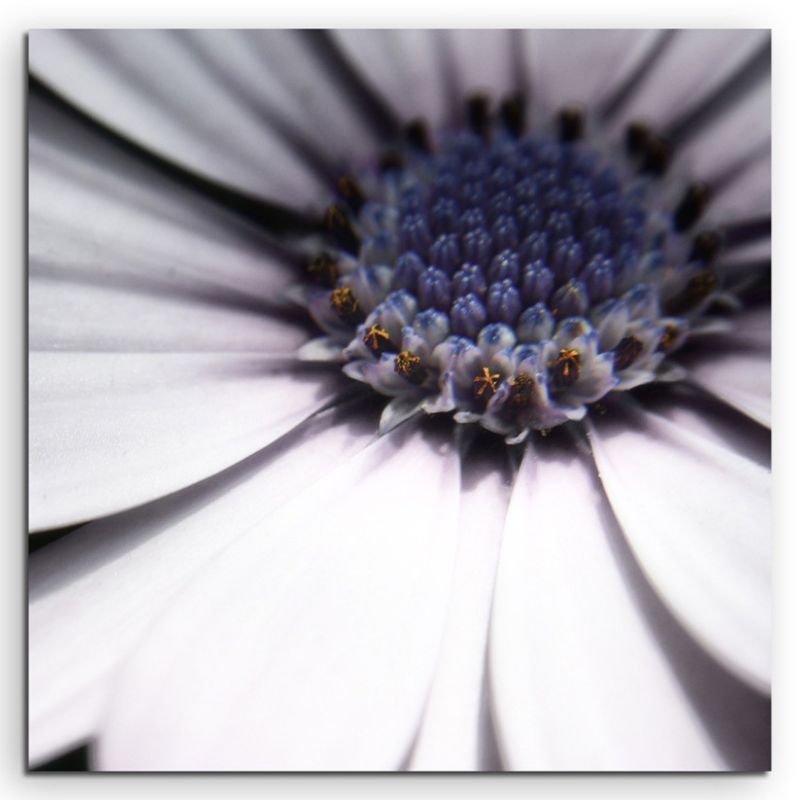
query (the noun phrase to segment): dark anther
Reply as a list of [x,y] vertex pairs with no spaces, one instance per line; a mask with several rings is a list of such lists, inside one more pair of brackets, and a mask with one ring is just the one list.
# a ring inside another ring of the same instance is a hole
[[525,97],[518,93],[503,100],[500,106],[500,116],[503,123],[506,128],[511,135],[518,138],[524,133],[525,127]]
[[356,214],[366,201],[366,196],[359,182],[352,175],[343,175],[337,181],[337,190],[340,196]]
[[681,200],[675,210],[673,220],[674,229],[678,232],[683,232],[690,228],[699,220],[708,204],[711,196],[711,190],[707,184],[700,182],[694,182],[687,187]]
[[425,152],[431,152],[430,140],[426,123],[421,119],[414,119],[405,127],[405,137],[410,146],[418,150]]
[[647,142],[651,135],[649,127],[644,122],[633,122],[628,125],[625,134],[625,145],[627,153],[631,156],[642,156]]
[[421,357],[408,351],[402,351],[395,357],[394,366],[395,372],[410,382],[417,385],[423,383],[427,375],[427,370],[421,365]]
[[308,272],[314,281],[325,288],[333,288],[339,276],[338,262],[334,257],[327,253],[321,253],[313,258],[307,268]]
[[347,212],[338,205],[332,205],[326,210],[323,222],[325,228],[342,248],[349,252],[357,252],[359,247],[360,242],[358,237],[352,227]]
[[642,172],[656,176],[662,176],[667,170],[670,164],[673,153],[672,145],[665,138],[651,135],[646,140],[642,152],[642,161],[641,168]]
[[379,160],[379,168],[382,173],[401,171],[405,167],[405,162],[401,153],[395,150],[386,150],[381,156]]
[[391,343],[389,332],[384,328],[377,324],[372,324],[367,332],[363,335],[363,341],[366,346],[376,354],[379,355],[383,353]]
[[569,107],[561,110],[558,114],[558,129],[560,139],[565,142],[571,142],[579,140],[583,136],[584,130],[584,115],[581,109],[574,107]]
[[614,350],[614,370],[622,370],[626,369],[633,364],[636,359],[641,353],[643,349],[643,344],[640,340],[633,336],[625,336],[618,344]]
[[718,231],[709,230],[698,233],[694,238],[688,261],[700,261],[707,264],[711,263],[715,259],[722,247],[723,241],[722,235]]
[[482,95],[473,95],[467,99],[466,103],[467,119],[468,125],[473,132],[484,138],[488,136],[490,118],[488,97]]
[[561,389],[569,387],[578,380],[580,373],[580,355],[579,351],[574,349],[562,348],[559,353],[558,357],[549,364],[549,368],[551,383],[557,388]]
[[510,391],[506,403],[506,409],[512,412],[525,408],[531,404],[533,398],[534,384],[534,380],[524,373],[520,373],[510,381]]
[[667,313],[672,314],[680,313],[695,308],[711,294],[718,284],[717,276],[709,269],[703,269],[692,276],[683,290],[667,304]]
[[665,328],[659,343],[658,348],[659,352],[669,353],[673,347],[678,338],[679,330],[676,325],[668,324]]
[[356,325],[363,321],[364,315],[352,290],[348,287],[341,287],[336,289],[331,293],[330,300],[331,307],[343,322],[352,325]]

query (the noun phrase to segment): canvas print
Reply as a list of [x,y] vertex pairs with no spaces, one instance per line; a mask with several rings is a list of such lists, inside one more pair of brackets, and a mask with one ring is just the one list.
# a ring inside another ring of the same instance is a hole
[[469,30],[37,30],[28,35],[29,508],[27,714],[28,768],[128,772],[377,772],[764,771],[770,768],[771,558],[770,433],[770,34],[762,30]]

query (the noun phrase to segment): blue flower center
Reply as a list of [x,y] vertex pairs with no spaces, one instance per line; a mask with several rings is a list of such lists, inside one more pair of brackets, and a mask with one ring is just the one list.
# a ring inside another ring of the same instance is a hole
[[562,112],[557,132],[541,131],[523,135],[517,106],[504,103],[497,123],[488,118],[485,103],[468,105],[470,129],[442,134],[432,148],[423,127],[412,127],[405,146],[383,158],[378,166],[337,182],[341,203],[329,208],[325,226],[340,248],[312,261],[311,272],[321,288],[309,291],[307,305],[334,349],[340,345],[347,374],[365,382],[406,409],[455,413],[459,422],[477,421],[515,441],[532,429],[543,430],[586,414],[586,407],[609,393],[658,379],[664,357],[682,345],[716,288],[716,279],[705,262],[702,237],[689,238],[706,200],[702,185],[694,184],[681,195],[655,175],[659,142],[648,148],[646,133],[632,126],[626,148],[582,142],[583,118],[575,111]]

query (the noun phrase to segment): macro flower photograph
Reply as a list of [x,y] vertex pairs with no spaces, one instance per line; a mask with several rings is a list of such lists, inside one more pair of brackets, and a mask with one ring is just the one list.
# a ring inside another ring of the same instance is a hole
[[771,769],[772,544],[771,439],[771,31],[748,29],[408,29],[36,29],[27,34],[28,350],[27,767],[54,771],[65,758],[97,772],[763,772]]

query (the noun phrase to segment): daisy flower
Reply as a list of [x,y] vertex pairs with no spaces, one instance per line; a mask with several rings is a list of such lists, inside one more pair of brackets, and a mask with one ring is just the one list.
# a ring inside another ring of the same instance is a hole
[[93,770],[758,770],[769,769],[770,596],[769,35],[762,31],[390,31],[37,31],[30,36],[29,166],[30,482],[29,753],[33,766],[86,743]]

